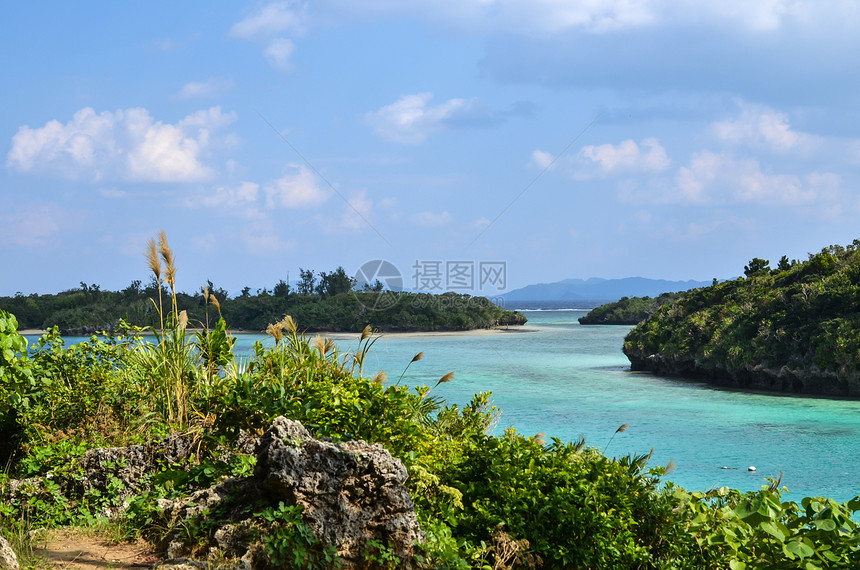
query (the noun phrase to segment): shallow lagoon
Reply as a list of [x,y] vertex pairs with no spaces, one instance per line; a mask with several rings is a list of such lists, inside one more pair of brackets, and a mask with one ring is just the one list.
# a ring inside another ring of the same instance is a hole
[[[629,372],[629,363],[620,350],[628,327],[580,326],[576,319],[586,311],[527,311],[529,331],[485,335],[383,336],[375,345],[365,364],[366,376],[384,369],[393,383],[418,351],[424,351],[424,359],[411,365],[403,382],[432,385],[447,372],[455,371],[455,381],[438,386],[433,392],[454,403],[465,404],[476,391],[492,391],[494,404],[501,410],[496,432],[512,426],[525,435],[543,434],[569,441],[584,435],[588,444],[614,455],[647,453],[654,446],[652,465],[665,465],[673,459],[677,469],[667,478],[688,489],[707,489],[725,485],[745,490],[758,489],[768,477],[780,476],[795,500],[808,495],[823,495],[845,501],[857,495],[860,472],[860,402],[747,393],[715,389],[704,384]],[[255,341],[269,338],[259,335],[237,335],[237,354],[248,354]],[[357,347],[357,334],[354,340],[338,340],[342,348]],[[621,424],[630,424],[626,431],[611,437]],[[757,466],[755,473],[746,471],[749,465]]]

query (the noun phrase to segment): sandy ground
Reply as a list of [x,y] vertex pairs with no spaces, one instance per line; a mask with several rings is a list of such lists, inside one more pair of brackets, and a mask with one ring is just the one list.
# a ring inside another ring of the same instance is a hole
[[90,531],[70,529],[60,529],[49,532],[44,541],[40,544],[45,547],[34,549],[35,555],[45,559],[56,568],[91,570],[112,568],[117,569],[148,568],[163,558],[149,545],[142,541],[134,543],[114,543],[104,536],[100,536]]
[[[537,329],[518,326],[513,327],[499,327],[487,329],[477,329],[465,331],[440,331],[418,332],[387,332],[377,333],[384,337],[420,337],[443,336],[477,336],[510,333],[535,332]],[[310,332],[305,335],[311,338],[318,335],[338,340],[346,340],[357,338],[361,333],[329,332]],[[20,329],[19,334],[32,336],[43,335],[47,331],[36,329]],[[264,331],[229,330],[232,335],[252,334],[263,334]],[[199,329],[188,329],[189,332],[195,332]]]

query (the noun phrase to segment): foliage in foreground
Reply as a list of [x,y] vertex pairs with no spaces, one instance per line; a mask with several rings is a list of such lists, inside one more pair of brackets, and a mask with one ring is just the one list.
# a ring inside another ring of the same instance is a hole
[[[10,478],[42,477],[18,490],[24,499],[0,501],[0,533],[25,538],[31,529],[71,524],[95,524],[118,505],[122,482],[111,478],[104,494],[79,491],[80,467],[75,459],[94,446],[124,445],[178,431],[194,437],[198,447],[189,465],[165,465],[115,524],[128,536],[143,536],[157,544],[178,529],[189,546],[204,545],[218,509],[177,526],[160,509],[158,499],[183,497],[226,476],[247,477],[253,470],[254,458],[240,453],[235,445],[242,433],[259,434],[278,414],[301,421],[316,436],[380,443],[402,461],[410,473],[408,483],[427,539],[420,547],[420,564],[427,568],[556,568],[647,569],[845,568],[860,565],[860,532],[853,517],[860,508],[860,497],[845,504],[819,497],[785,502],[776,482],[750,494],[727,489],[694,494],[661,482],[664,468],[647,469],[648,456],[610,458],[584,444],[522,436],[511,430],[499,436],[487,435],[497,415],[486,394],[477,394],[467,406],[447,405],[433,395],[433,388],[364,377],[363,364],[377,337],[366,328],[355,351],[342,352],[329,339],[305,337],[288,317],[268,328],[277,343],[271,349],[258,345],[248,360],[236,359],[223,323],[192,338],[185,334],[186,322],[172,297],[162,328],[152,343],[118,335],[65,348],[57,331],[50,331],[29,355],[13,316],[0,310],[0,421],[10,436],[2,458],[9,472],[0,478],[0,497],[7,495]],[[337,567],[336,555],[310,533],[295,505],[254,504],[245,506],[258,522],[246,538],[258,542],[273,566],[300,568]],[[398,562],[384,544],[374,544],[365,556],[369,566],[390,568]],[[26,540],[18,540],[19,551],[26,549]],[[436,383],[452,381],[450,373]],[[420,352],[405,368],[420,360]]]

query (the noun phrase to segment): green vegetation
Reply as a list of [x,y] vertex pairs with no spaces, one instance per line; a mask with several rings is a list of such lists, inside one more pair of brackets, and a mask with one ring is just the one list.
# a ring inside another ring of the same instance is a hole
[[664,293],[655,298],[647,297],[623,297],[618,301],[602,305],[593,309],[586,315],[577,319],[581,325],[635,325],[654,314],[659,308],[676,300],[682,296],[684,292],[677,293]]
[[218,303],[221,315],[236,329],[260,331],[289,313],[306,331],[359,332],[368,325],[379,331],[415,331],[466,330],[523,324],[527,321],[521,313],[503,310],[486,298],[450,292],[439,295],[382,290],[380,286],[355,289],[354,281],[340,268],[331,273],[302,270],[302,279],[295,290],[281,280],[271,291],[263,289],[252,295],[248,287],[233,298],[210,282],[196,295],[174,291],[154,277],[146,287],[134,280],[127,288],[117,292],[101,290],[99,286],[81,283],[81,287],[56,294],[0,297],[0,308],[16,315],[21,328],[46,329],[56,326],[65,334],[88,336],[104,330],[114,330],[121,320],[136,326],[160,327],[161,315],[157,300],[171,293],[184,309],[192,327],[205,322],[209,304]]
[[767,260],[755,258],[745,268],[745,277],[688,292],[633,329],[625,339],[624,350],[635,368],[669,374],[698,377],[733,386],[812,393],[853,396],[860,394],[860,240],[846,247],[831,245],[803,262],[789,262],[784,256],[776,269],[771,269]]
[[[284,318],[267,328],[276,341],[271,349],[258,344],[249,359],[236,359],[223,322],[195,337],[184,334],[187,321],[170,283],[172,257],[165,240],[150,263],[171,290],[167,303],[155,298],[165,325],[149,343],[122,334],[67,347],[54,328],[28,353],[13,316],[0,310],[0,416],[7,445],[0,460],[8,467],[0,479],[0,497],[9,497],[11,479],[34,477],[15,489],[15,500],[0,500],[0,532],[12,541],[27,568],[37,563],[28,553],[30,530],[67,525],[109,525],[126,537],[142,536],[158,544],[177,531],[186,544],[202,548],[222,511],[214,507],[180,523],[165,514],[162,499],[184,498],[226,476],[247,477],[253,470],[255,458],[239,451],[242,433],[259,434],[279,414],[300,421],[317,437],[379,443],[404,463],[410,475],[407,483],[427,537],[415,562],[422,568],[785,569],[846,568],[860,565],[860,532],[853,517],[860,507],[860,498],[845,504],[822,498],[805,499],[799,504],[783,501],[777,482],[751,494],[725,489],[693,494],[661,481],[672,466],[648,468],[649,454],[612,459],[581,441],[571,443],[524,436],[510,429],[500,436],[487,435],[497,416],[486,393],[475,395],[467,406],[447,405],[433,394],[433,388],[362,377],[363,360],[377,338],[366,328],[355,351],[341,353],[332,341],[303,335],[292,318]],[[149,441],[177,431],[194,438],[195,452],[187,465],[166,464],[130,499],[124,515],[104,520],[123,499],[123,481],[109,475],[105,492],[94,492],[81,485],[80,457],[87,449]],[[272,567],[319,568],[337,567],[337,554],[313,534],[296,505],[267,504],[262,496],[257,504],[239,505],[256,522],[247,540],[256,541]],[[398,561],[386,544],[377,543],[364,555],[368,567],[392,568]],[[454,380],[450,373],[435,384]],[[420,360],[420,352],[406,367]]]

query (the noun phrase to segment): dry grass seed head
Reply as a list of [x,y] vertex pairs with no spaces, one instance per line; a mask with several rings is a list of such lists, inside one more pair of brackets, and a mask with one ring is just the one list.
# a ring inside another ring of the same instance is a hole
[[412,358],[412,359],[410,363],[414,363],[414,362],[422,360],[424,355],[423,351],[422,351],[418,353]]
[[282,339],[283,337],[281,323],[275,324],[269,324],[266,330],[266,333],[273,337],[277,345]]
[[319,335],[313,338],[312,347],[320,352],[321,356],[325,354],[325,348],[326,344],[324,339]]
[[373,382],[380,384],[382,384],[387,381],[387,375],[384,371],[380,371],[373,377]]
[[171,289],[175,289],[176,268],[174,255],[168,244],[168,243],[165,231],[162,229],[159,234],[158,246],[161,257],[165,265],[165,280]]
[[372,335],[372,329],[370,325],[366,325],[362,332],[360,337],[360,341],[363,341]]
[[183,310],[179,313],[179,317],[178,321],[180,329],[185,329],[187,326],[188,322],[188,318],[187,311]]
[[158,252],[155,240],[153,239],[148,239],[146,246],[145,255],[148,266],[155,276],[156,280],[160,282],[161,278],[161,264],[158,256]]
[[295,322],[290,315],[286,315],[278,325],[287,330],[292,334],[297,334],[297,327]]

